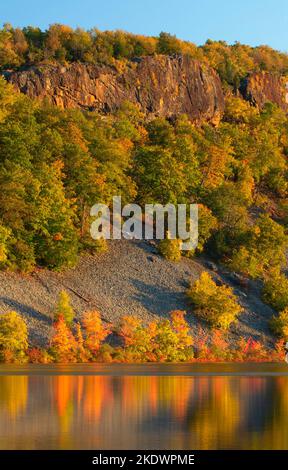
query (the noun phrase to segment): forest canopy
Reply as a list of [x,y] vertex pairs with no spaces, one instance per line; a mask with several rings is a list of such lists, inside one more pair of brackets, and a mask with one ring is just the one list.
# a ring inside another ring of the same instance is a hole
[[196,126],[183,114],[172,123],[160,117],[147,122],[136,106],[125,102],[116,113],[108,115],[69,109],[63,110],[29,98],[16,91],[1,78],[0,83],[0,267],[28,272],[39,266],[60,269],[74,265],[81,251],[96,251],[105,249],[105,244],[92,240],[89,231],[91,221],[89,215],[91,206],[97,202],[110,204],[114,195],[121,195],[124,203],[199,203],[199,244],[196,252],[206,251],[235,270],[255,278],[264,278],[270,269],[282,269],[285,265],[287,209],[287,170],[288,130],[286,114],[275,106],[268,103],[261,112],[238,97],[228,96],[225,115],[217,128],[207,124]]
[[117,64],[128,61],[136,57],[160,54],[186,54],[210,65],[217,70],[223,82],[234,87],[238,87],[241,79],[246,76],[248,72],[257,71],[274,71],[284,74],[288,72],[288,58],[287,54],[279,52],[266,45],[252,47],[236,42],[232,46],[223,41],[217,41],[207,40],[204,45],[198,46],[191,42],[181,40],[166,32],[162,32],[156,37],[147,37],[118,30],[114,31],[101,31],[96,28],[87,31],[80,28],[74,29],[66,25],[54,24],[44,31],[37,27],[29,26],[22,28],[15,28],[6,23],[0,31],[0,69],[14,69],[27,64],[51,63],[55,62],[59,63],[80,62],[95,64]]
[[[184,115],[179,115],[173,122],[162,118],[146,119],[136,105],[126,102],[115,112],[108,114],[68,109],[64,110],[32,99],[17,92],[4,79],[0,78],[0,267],[30,273],[37,265],[59,270],[74,265],[83,250],[93,252],[106,249],[106,243],[92,240],[89,231],[91,206],[97,202],[110,204],[114,195],[122,196],[123,203],[136,202],[142,206],[147,203],[197,203],[199,207],[199,242],[197,250],[187,256],[205,252],[234,270],[252,278],[267,278],[272,269],[281,272],[286,264],[288,122],[285,113],[275,105],[268,103],[261,110],[240,98],[233,90],[248,72],[263,70],[285,74],[288,70],[288,56],[266,46],[252,47],[237,43],[229,45],[223,41],[210,41],[200,47],[164,32],[157,37],[145,37],[124,32],[75,29],[56,23],[44,31],[31,26],[20,29],[7,24],[0,30],[0,67],[2,71],[32,64],[81,62],[113,65],[122,68],[133,57],[160,54],[186,54],[210,65],[219,72],[226,94],[225,112],[218,127],[205,123],[195,125]],[[167,258],[178,259],[181,255],[179,246],[170,247],[168,239],[162,251]]]

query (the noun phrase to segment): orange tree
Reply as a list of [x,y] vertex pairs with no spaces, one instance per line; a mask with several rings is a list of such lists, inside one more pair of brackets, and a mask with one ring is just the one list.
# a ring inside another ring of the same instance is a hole
[[55,361],[60,363],[77,362],[77,344],[74,336],[64,320],[63,316],[59,316],[58,320],[53,324],[53,334],[51,339],[50,348],[50,352]]
[[85,333],[84,345],[89,354],[93,358],[95,358],[99,352],[101,346],[106,337],[111,333],[111,329],[108,325],[104,325],[101,319],[99,312],[95,311],[89,311],[84,313],[82,321]]

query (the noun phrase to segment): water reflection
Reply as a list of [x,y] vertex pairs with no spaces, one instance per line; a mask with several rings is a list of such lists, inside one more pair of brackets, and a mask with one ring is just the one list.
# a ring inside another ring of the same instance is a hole
[[0,376],[0,448],[5,449],[119,449],[123,448],[170,449],[288,449],[288,377],[241,377],[121,376],[67,376]]

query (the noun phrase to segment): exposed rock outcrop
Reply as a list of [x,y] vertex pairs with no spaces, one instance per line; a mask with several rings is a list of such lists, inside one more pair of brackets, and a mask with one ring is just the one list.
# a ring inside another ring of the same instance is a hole
[[193,121],[208,121],[217,124],[221,117],[224,107],[224,101],[220,78],[212,68],[197,61],[187,56],[158,56],[136,59],[128,64],[124,71],[120,72],[114,67],[73,63],[65,67],[60,65],[43,65],[36,67],[24,68],[18,71],[5,74],[6,79],[15,85],[17,89],[33,98],[47,98],[49,102],[64,108],[71,107],[108,112],[117,109],[123,101],[128,100],[139,105],[142,111],[149,116],[172,117],[185,112]]
[[243,97],[254,105],[258,106],[261,110],[266,102],[271,102],[276,104],[286,112],[288,112],[288,77],[282,77],[276,74],[265,72],[254,72],[244,79],[240,87],[240,91]]

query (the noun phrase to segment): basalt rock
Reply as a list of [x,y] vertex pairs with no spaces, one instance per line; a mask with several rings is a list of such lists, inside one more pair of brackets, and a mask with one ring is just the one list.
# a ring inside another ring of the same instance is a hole
[[27,67],[14,72],[6,72],[5,76],[8,81],[14,84],[17,89],[33,98],[45,98],[52,104],[65,108],[71,107],[104,112],[110,112],[116,110],[123,101],[129,101],[139,105],[141,110],[149,117],[160,116],[170,118],[185,113],[195,122],[207,121],[217,124],[221,117],[224,107],[224,100],[220,80],[216,72],[210,67],[187,56],[157,56],[131,60],[122,72],[111,66],[107,66],[73,63],[66,66],[56,65],[44,65]]
[[276,104],[286,112],[288,112],[288,77],[282,77],[276,74],[265,72],[253,72],[241,82],[240,91],[242,96],[252,104],[259,107],[261,109],[268,101]]

